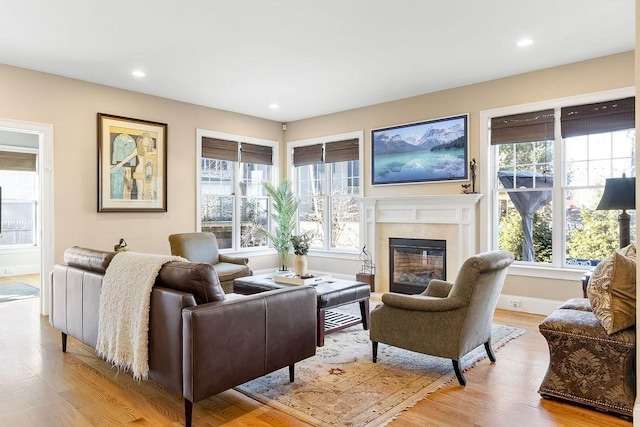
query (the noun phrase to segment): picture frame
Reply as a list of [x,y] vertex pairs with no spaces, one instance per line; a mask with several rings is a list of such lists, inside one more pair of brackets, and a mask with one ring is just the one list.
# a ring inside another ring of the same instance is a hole
[[167,212],[167,124],[101,113],[98,113],[98,212]]
[[373,186],[385,185],[469,180],[468,114],[453,116],[375,129],[371,130],[372,169],[371,182]]

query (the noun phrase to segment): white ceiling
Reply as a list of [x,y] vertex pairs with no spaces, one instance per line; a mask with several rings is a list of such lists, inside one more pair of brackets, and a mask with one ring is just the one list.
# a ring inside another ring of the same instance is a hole
[[[635,48],[635,0],[538,0],[525,2],[512,0],[249,0],[2,0],[0,7],[0,63],[27,68],[111,86],[283,122],[322,115],[626,51]],[[526,36],[535,42],[527,48],[517,48],[515,43]],[[145,70],[146,78],[135,78],[130,74],[135,68]],[[275,102],[280,109],[268,108]]]

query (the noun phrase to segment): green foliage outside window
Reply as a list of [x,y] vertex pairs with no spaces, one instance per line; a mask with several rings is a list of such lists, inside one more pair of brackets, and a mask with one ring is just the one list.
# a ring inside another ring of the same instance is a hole
[[[548,263],[552,262],[552,230],[550,226],[551,222],[551,210],[549,204],[534,214],[533,231],[533,237],[535,258],[535,262]],[[520,215],[515,209],[511,209],[508,214],[500,219],[499,244],[500,249],[506,250],[512,252],[516,260],[522,260],[522,247],[524,243],[524,234],[522,228],[522,223]]]
[[[568,217],[577,216],[572,222],[578,224],[567,232],[567,259],[582,259],[598,261],[608,256],[618,248],[618,223],[617,218],[620,211],[604,211],[585,209],[578,209],[573,212],[568,212]],[[551,209],[546,205],[534,215],[534,228],[533,237],[536,262],[548,263],[552,262],[552,244]],[[520,214],[513,208],[509,213],[500,219],[499,248],[513,252],[517,261],[522,259],[523,234]]]

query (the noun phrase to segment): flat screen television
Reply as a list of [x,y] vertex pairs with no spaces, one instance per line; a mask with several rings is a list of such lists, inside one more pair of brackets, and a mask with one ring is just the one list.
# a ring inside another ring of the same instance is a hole
[[372,185],[383,185],[469,180],[468,114],[454,116],[376,129],[371,129],[372,165]]

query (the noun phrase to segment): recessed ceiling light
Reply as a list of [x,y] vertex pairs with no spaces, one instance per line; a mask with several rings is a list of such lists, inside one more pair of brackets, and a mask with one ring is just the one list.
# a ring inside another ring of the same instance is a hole
[[138,77],[145,77],[146,75],[146,73],[144,71],[140,70],[134,70],[132,73],[133,76]]
[[279,108],[279,105],[274,103],[275,104],[270,104],[269,107],[270,109],[274,109],[274,110]]
[[527,38],[526,38],[518,41],[517,44],[518,47],[524,47],[529,46],[533,44],[533,42],[531,39]]

